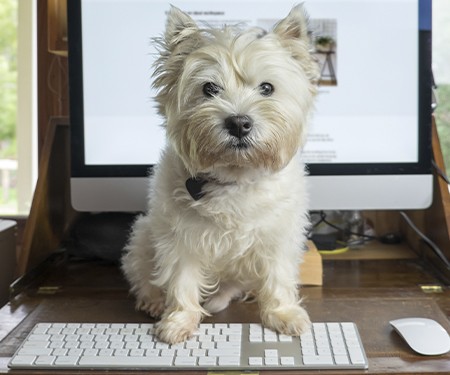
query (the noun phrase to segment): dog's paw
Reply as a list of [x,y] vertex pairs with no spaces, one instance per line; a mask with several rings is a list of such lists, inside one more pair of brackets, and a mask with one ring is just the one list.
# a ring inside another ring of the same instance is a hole
[[214,294],[207,299],[203,305],[203,307],[208,313],[213,314],[221,311],[227,308],[232,300],[238,299],[243,297],[243,291],[239,288],[235,286],[226,284],[222,285],[218,292]]
[[269,311],[265,311],[262,315],[262,321],[263,325],[282,334],[293,336],[298,336],[306,332],[311,327],[311,321],[305,309],[298,305],[282,307],[275,310]]
[[197,329],[201,319],[201,313],[192,311],[175,311],[168,314],[164,314],[162,320],[156,324],[155,329],[156,334],[161,341],[171,344],[173,344],[185,341],[190,338]]
[[229,304],[232,300],[226,296],[220,295],[222,296],[214,296],[208,299],[203,305],[203,307],[208,313],[213,314],[217,313],[227,308]]
[[143,300],[144,299],[137,300],[136,305],[136,310],[142,311],[149,314],[150,316],[154,318],[158,318],[163,314],[165,307],[165,300],[162,296],[151,301]]

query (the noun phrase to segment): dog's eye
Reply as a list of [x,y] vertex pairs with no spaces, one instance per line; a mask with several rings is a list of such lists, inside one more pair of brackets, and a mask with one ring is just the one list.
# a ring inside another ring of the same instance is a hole
[[203,93],[205,96],[210,98],[218,95],[222,89],[221,88],[221,87],[211,82],[208,82],[203,85]]
[[274,89],[273,85],[267,82],[264,82],[260,84],[259,88],[261,95],[266,96],[271,96],[274,91]]

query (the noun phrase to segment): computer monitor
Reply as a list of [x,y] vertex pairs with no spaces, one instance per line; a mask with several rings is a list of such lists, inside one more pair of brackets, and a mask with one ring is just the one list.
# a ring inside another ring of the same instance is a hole
[[[386,209],[407,209],[426,208],[432,201],[431,146],[431,0],[305,0],[304,5],[310,17],[311,49],[315,54],[321,67],[321,76],[315,111],[311,120],[306,147],[299,156],[307,163],[311,210]],[[163,121],[156,112],[151,85],[152,65],[157,52],[151,40],[163,33],[170,2],[159,0],[68,0],[71,149],[72,164],[71,191],[73,208],[82,211],[114,211],[129,212],[146,210],[148,176],[165,143]],[[288,14],[293,4],[291,0],[179,0],[172,2],[202,24],[221,25],[228,23],[259,26],[270,29],[277,21]]]

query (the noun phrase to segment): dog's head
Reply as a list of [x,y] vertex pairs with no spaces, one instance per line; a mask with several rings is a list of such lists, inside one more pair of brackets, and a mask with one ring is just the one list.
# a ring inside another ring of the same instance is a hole
[[305,137],[307,119],[315,95],[319,69],[311,54],[305,12],[298,5],[268,33],[256,28],[243,31],[235,27],[225,27],[221,29],[200,28],[188,15],[173,6],[169,14],[164,36],[158,41],[160,56],[156,64],[154,87],[159,91],[156,98],[160,113],[165,117],[168,138],[192,175],[213,170],[217,168],[280,170],[292,159],[302,145]]

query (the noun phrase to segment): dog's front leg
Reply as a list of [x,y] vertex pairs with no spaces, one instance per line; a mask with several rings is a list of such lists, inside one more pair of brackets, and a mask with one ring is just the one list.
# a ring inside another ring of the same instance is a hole
[[280,333],[295,336],[302,334],[309,328],[311,323],[308,315],[306,311],[300,304],[300,300],[297,287],[297,269],[293,262],[286,262],[286,259],[279,259],[278,262],[272,260],[271,264],[266,267],[266,274],[262,281],[258,296],[258,300],[261,312],[261,317],[263,325]]
[[173,344],[184,341],[190,337],[198,327],[202,317],[207,312],[200,306],[201,298],[200,286],[201,284],[201,275],[200,271],[195,264],[183,262],[179,262],[180,266],[176,267],[172,275],[167,289],[166,302],[166,309],[156,327],[156,333],[161,341]]

